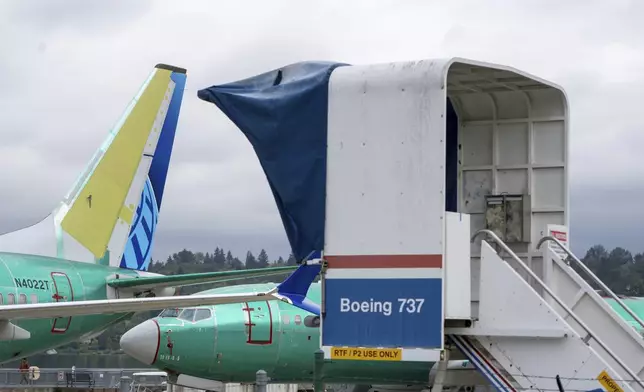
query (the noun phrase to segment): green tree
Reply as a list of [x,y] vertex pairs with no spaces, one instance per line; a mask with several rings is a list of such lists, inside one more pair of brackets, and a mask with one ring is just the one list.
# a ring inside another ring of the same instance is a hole
[[255,257],[252,253],[251,251],[248,251],[246,255],[245,264],[245,268],[248,269],[252,269],[257,268],[257,261]]
[[226,264],[226,259],[227,259],[224,251],[222,247],[222,249],[217,248],[213,256],[213,261],[217,270],[224,269]]
[[234,257],[232,265],[234,270],[241,270],[246,268],[239,258],[235,257]]
[[205,254],[201,252],[198,252],[194,253],[194,258],[196,263],[203,264],[205,261]]
[[229,250],[226,255],[225,262],[225,269],[230,270],[239,270],[244,269],[244,265],[241,262],[237,257],[233,257],[232,253]]
[[257,258],[256,268],[264,268],[269,266],[269,259],[267,253],[264,249],[262,249],[259,254]]

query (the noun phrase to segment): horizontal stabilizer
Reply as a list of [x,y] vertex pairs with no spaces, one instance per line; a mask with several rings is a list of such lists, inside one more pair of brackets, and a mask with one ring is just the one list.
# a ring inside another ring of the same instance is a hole
[[285,274],[296,269],[296,266],[265,268],[244,270],[224,271],[204,273],[183,274],[179,275],[167,276],[138,277],[134,278],[126,277],[110,280],[106,283],[113,288],[130,288],[140,290],[146,290],[157,289],[165,287],[176,287],[236,280],[260,277],[265,277]]
[[283,282],[277,286],[277,293],[274,295],[282,300],[294,306],[319,316],[320,314],[320,306],[309,300],[306,296],[311,285],[320,272],[322,265],[319,259],[315,261],[310,261],[300,265],[296,271],[292,274]]

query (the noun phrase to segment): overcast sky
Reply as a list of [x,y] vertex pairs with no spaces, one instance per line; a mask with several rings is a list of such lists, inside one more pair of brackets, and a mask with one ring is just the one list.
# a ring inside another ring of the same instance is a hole
[[196,98],[198,89],[251,76],[289,63],[306,60],[332,60],[355,64],[459,56],[514,66],[560,84],[567,90],[571,107],[571,231],[574,249],[578,252],[599,241],[609,247],[622,246],[634,251],[644,251],[644,115],[644,26],[640,20],[644,12],[644,2],[638,0],[580,1],[351,1],[224,1],[174,1],[2,0],[0,8],[0,232],[20,228],[44,217],[62,198],[156,63],[162,62],[188,68],[188,80],[153,258],[162,258],[183,248],[208,251],[219,245],[242,257],[245,250],[266,248],[272,259],[290,252],[270,190],[254,152],[240,131],[215,107]]

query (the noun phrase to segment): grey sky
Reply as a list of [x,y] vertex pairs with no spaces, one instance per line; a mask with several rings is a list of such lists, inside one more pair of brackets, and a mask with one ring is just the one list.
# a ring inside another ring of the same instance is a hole
[[213,105],[197,100],[196,89],[243,78],[300,60],[327,60],[362,63],[458,56],[511,65],[558,83],[567,90],[571,104],[571,231],[574,249],[580,251],[599,241],[609,247],[623,246],[633,251],[644,251],[644,180],[644,166],[641,159],[644,130],[641,113],[644,101],[644,27],[638,19],[644,14],[643,1],[452,1],[446,2],[415,1],[235,2],[185,1],[179,8],[176,1],[113,1],[55,0],[41,1],[7,0],[0,3],[0,145],[0,232],[20,227],[44,217],[66,192],[154,65],[163,62],[188,68],[188,81],[154,255],[157,259],[184,248],[207,251],[219,245],[242,257],[245,250],[266,248],[270,256],[288,255],[288,245],[268,185],[253,150],[241,133]]

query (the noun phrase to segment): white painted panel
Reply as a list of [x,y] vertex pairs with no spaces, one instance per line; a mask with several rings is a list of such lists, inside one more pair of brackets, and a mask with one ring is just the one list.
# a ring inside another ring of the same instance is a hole
[[450,212],[446,212],[446,241],[445,264],[445,319],[470,319],[471,315],[471,275],[470,270],[471,266],[470,255],[470,222],[469,215]]
[[522,336],[537,333],[552,334],[563,337],[564,333],[571,332],[559,318],[557,314],[543,305],[543,299],[535,295],[522,278],[518,276],[515,269],[509,268],[508,264],[502,260],[488,243],[483,241],[480,265],[480,290],[479,294],[480,308],[480,320],[471,328],[464,329],[468,335]]
[[440,83],[429,79],[425,68],[398,64],[342,67],[335,70],[331,76],[329,88],[325,253],[329,255],[378,254],[443,254],[444,174],[444,114],[446,102],[445,91],[435,87]]
[[559,208],[563,209],[565,205],[565,197],[564,190],[565,184],[564,173],[562,169],[556,168],[546,168],[542,169],[533,169],[534,193],[534,205],[535,209],[546,208]]
[[493,176],[491,171],[467,171],[463,173],[463,186],[462,192],[463,202],[462,211],[466,213],[485,213],[485,196],[492,193],[493,185]]
[[487,120],[493,118],[494,107],[492,99],[487,94],[468,94],[457,97],[459,104],[463,109],[463,111],[468,113],[468,120],[476,121],[479,120]]
[[539,164],[563,164],[565,159],[565,123],[562,121],[549,121],[545,122],[535,122],[533,126],[534,132],[534,163]]
[[519,91],[508,91],[506,92],[498,92],[494,94],[497,110],[497,119],[521,119],[529,117],[529,111],[525,94]]
[[514,169],[512,170],[497,170],[497,186],[498,192],[505,192],[509,194],[528,194],[528,169]]
[[[510,257],[506,257],[502,259],[504,259],[512,269],[513,269],[527,282],[529,277],[528,273],[522,268],[520,266],[515,260]],[[529,265],[529,260],[525,257],[518,257],[527,265]]]
[[538,90],[526,91],[531,101],[531,116],[535,118],[542,117],[546,117],[567,116],[567,104],[564,100],[564,97],[561,91],[551,88]]
[[491,125],[470,125],[462,127],[460,137],[462,148],[462,164],[465,166],[472,166],[491,165],[493,161],[492,148],[493,142]]
[[527,123],[512,123],[508,124],[498,124],[498,165],[509,165],[528,164],[528,128]]
[[547,235],[548,232],[547,229],[548,224],[564,225],[564,217],[562,213],[556,212],[548,212],[544,213],[537,213],[533,214],[532,222],[534,230],[531,233],[531,247],[535,250],[536,245],[541,238]]

